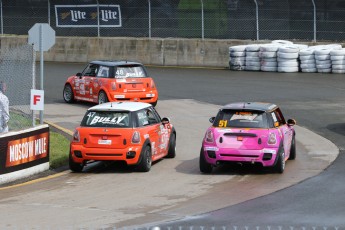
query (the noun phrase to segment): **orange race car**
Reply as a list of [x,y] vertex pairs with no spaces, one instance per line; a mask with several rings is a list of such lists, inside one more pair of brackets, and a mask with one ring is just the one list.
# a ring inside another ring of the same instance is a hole
[[67,103],[71,103],[77,100],[91,102],[100,104],[110,101],[137,101],[149,103],[155,106],[158,100],[158,92],[153,79],[149,77],[145,68],[141,63],[125,61],[91,61],[82,72],[68,78],[63,89],[63,98]]
[[76,128],[70,147],[69,162],[70,169],[75,172],[80,172],[89,161],[122,161],[127,163],[127,165],[136,165],[137,170],[145,172],[150,170],[152,162],[164,157],[174,158],[176,154],[176,133],[175,129],[168,118],[161,118],[153,106],[147,103],[135,102],[110,102],[94,106],[88,109],[82,121],[80,126]]

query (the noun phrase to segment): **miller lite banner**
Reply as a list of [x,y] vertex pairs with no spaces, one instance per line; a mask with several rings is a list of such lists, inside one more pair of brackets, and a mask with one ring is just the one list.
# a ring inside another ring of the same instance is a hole
[[122,27],[121,15],[120,6],[118,5],[55,5],[56,23],[56,27]]

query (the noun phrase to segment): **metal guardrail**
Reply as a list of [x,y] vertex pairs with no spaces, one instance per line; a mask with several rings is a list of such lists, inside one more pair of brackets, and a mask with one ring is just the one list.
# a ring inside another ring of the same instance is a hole
[[[1,35],[9,34],[26,35],[28,30],[36,23],[49,23],[56,32],[56,36],[81,36],[104,37],[158,37],[165,38],[169,37],[215,39],[233,39],[272,40],[276,39],[316,41],[343,41],[345,37],[343,26],[345,22],[345,5],[343,0],[330,0],[326,1],[320,0],[293,1],[259,0],[131,0],[127,1],[119,0],[21,0],[8,1],[0,0]],[[90,9],[91,20],[98,21],[98,25],[87,27],[88,26],[71,27],[59,25],[59,21],[68,18],[68,10],[62,15],[57,12],[57,6],[68,6],[72,9],[83,6],[94,6],[94,9]],[[105,26],[99,23],[102,7],[108,7],[109,12],[114,5],[119,7],[118,16],[122,23],[118,27]]]

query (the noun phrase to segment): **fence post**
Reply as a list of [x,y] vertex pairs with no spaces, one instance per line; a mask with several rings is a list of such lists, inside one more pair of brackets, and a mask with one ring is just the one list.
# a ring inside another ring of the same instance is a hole
[[2,0],[0,0],[0,6],[1,20],[1,35],[3,35],[3,13]]
[[152,1],[148,0],[149,15],[149,19],[148,17],[149,23],[149,37],[151,40],[151,28],[152,30],[151,25],[152,27],[151,22],[151,2]]
[[50,0],[47,1],[48,5],[48,24],[51,25],[50,22],[51,21],[50,18],[51,13],[50,10]]
[[199,0],[201,1],[201,16],[202,26],[201,24],[202,28],[202,40],[204,40],[204,9],[203,0]]
[[316,42],[316,8],[315,1],[313,0],[312,1],[314,9],[314,42]]
[[254,0],[256,7],[256,26],[257,38],[257,42],[259,39],[259,13],[258,15],[259,11],[257,1],[258,0]]
[[97,0],[97,33],[99,38],[100,36],[100,28],[99,13],[100,13],[99,8],[99,1]]

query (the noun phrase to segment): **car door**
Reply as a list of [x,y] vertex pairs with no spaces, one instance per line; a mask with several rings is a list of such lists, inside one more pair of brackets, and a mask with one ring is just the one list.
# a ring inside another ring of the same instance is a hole
[[98,99],[99,90],[100,91],[103,86],[103,88],[106,92],[107,91],[107,87],[104,87],[108,85],[108,81],[111,76],[111,72],[110,74],[111,68],[108,66],[100,65],[97,70],[96,77],[96,79],[95,77],[91,83],[90,81],[90,90],[91,98],[92,96],[96,103]]
[[293,133],[293,131],[291,127],[287,125],[287,124],[283,115],[280,109],[278,108],[273,111],[275,119],[277,120],[275,121],[278,126],[277,128],[279,129],[281,134],[282,134],[284,149],[286,159],[289,155]]
[[96,75],[99,69],[99,65],[97,64],[90,63],[84,70],[79,78],[79,91],[76,92],[76,96],[79,97],[80,100],[89,101],[94,101],[93,94],[94,96],[93,87],[93,83],[96,77]]

